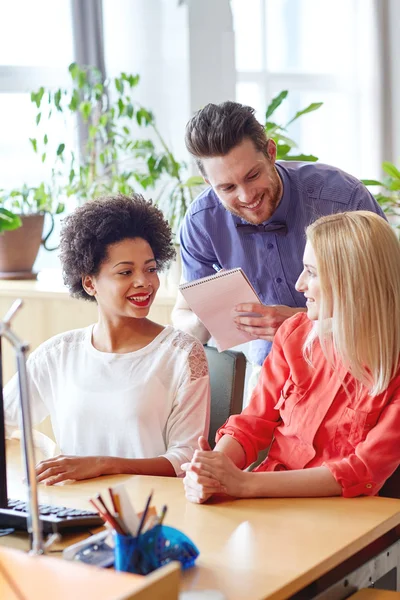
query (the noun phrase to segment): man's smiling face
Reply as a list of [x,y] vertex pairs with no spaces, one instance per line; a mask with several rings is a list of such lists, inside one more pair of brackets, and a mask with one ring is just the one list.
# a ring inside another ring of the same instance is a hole
[[269,219],[275,211],[281,199],[283,192],[282,183],[275,167],[276,147],[273,141],[269,139],[267,147],[268,157],[262,152],[257,151],[251,139],[246,138],[226,155],[202,158],[202,163],[205,174],[205,179],[213,188],[224,207],[233,214],[252,224],[259,224]]

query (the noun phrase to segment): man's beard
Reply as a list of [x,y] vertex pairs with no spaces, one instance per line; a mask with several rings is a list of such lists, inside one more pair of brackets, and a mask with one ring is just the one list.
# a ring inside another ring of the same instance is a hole
[[[263,197],[262,204],[263,211],[262,215],[262,219],[256,217],[253,221],[250,214],[245,216],[233,207],[228,206],[221,201],[222,204],[227,211],[236,216],[251,224],[257,225],[269,220],[274,213],[280,202],[282,196],[283,188],[280,178],[275,168],[274,169],[276,178],[273,183],[273,189],[271,192],[271,185],[267,190],[265,189],[261,195],[265,195],[270,191],[270,195],[267,201]],[[268,208],[263,204],[268,202]],[[244,212],[247,209],[243,208]]]

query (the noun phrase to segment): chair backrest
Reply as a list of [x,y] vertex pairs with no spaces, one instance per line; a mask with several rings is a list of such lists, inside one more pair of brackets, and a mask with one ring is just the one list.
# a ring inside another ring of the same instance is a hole
[[208,363],[210,376],[211,392],[210,429],[208,440],[212,448],[215,446],[215,436],[216,432],[225,422],[230,415],[237,414],[242,411],[245,379],[246,363],[246,359],[243,353],[238,351],[228,350],[220,353],[215,347],[204,346],[205,351]]
[[381,489],[378,494],[380,496],[400,499],[400,465],[393,474],[387,480]]

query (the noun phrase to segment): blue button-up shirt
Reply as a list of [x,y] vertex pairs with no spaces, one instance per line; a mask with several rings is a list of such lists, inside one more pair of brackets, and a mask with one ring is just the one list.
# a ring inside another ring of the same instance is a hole
[[[184,280],[189,281],[213,274],[212,263],[218,263],[225,269],[241,267],[251,282],[262,302],[266,305],[279,304],[294,307],[305,307],[305,296],[295,290],[295,283],[303,268],[302,263],[305,241],[305,229],[312,222],[323,215],[354,210],[369,210],[384,216],[377,202],[361,182],[352,176],[336,168],[324,164],[282,162],[275,164],[283,185],[283,196],[275,212],[266,223],[281,221],[286,223],[288,230],[286,236],[270,232],[245,234],[236,228],[236,224],[246,222],[225,209],[212,188],[206,189],[190,206],[181,227],[180,238]],[[250,359],[257,364],[262,364],[272,344],[263,340],[256,340],[250,343]]]

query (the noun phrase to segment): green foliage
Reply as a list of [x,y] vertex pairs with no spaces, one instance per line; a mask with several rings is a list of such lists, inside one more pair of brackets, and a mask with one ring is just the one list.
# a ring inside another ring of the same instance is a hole
[[[123,72],[117,77],[103,82],[100,72],[92,67],[82,67],[73,62],[69,67],[71,85],[66,89],[47,90],[43,87],[31,94],[31,100],[38,110],[35,120],[36,126],[47,127],[46,133],[29,138],[32,149],[41,161],[51,166],[51,181],[32,188],[25,184],[21,188],[5,192],[0,197],[0,204],[15,214],[38,212],[45,210],[58,214],[65,209],[64,202],[73,197],[79,204],[104,194],[141,192],[156,189],[161,191],[155,200],[163,209],[172,227],[176,231],[193,196],[193,190],[201,178],[185,178],[186,164],[176,160],[159,131],[153,113],[136,102],[133,96],[140,79],[138,75],[133,75]],[[68,144],[66,139],[51,140],[51,120],[62,117],[80,117],[87,128],[88,136],[84,147],[78,152]],[[0,217],[0,230],[11,227],[11,223]]]
[[297,143],[287,136],[287,127],[297,119],[306,114],[317,110],[322,106],[323,102],[312,103],[307,107],[299,111],[287,122],[285,126],[279,125],[269,119],[281,104],[288,97],[288,91],[284,90],[273,99],[267,108],[265,116],[265,130],[268,138],[272,138],[275,142],[277,146],[277,160],[305,161],[310,162],[314,162],[319,159],[312,155],[306,155],[302,153],[292,153],[297,147]]
[[400,224],[399,220],[400,214],[400,170],[392,163],[386,161],[382,163],[382,168],[386,175],[382,181],[374,180],[363,180],[363,183],[367,186],[380,187],[380,191],[374,194],[375,198],[387,216],[392,225],[397,229],[400,235]]
[[23,224],[19,215],[50,212],[52,214],[58,214],[64,210],[64,205],[60,202],[53,202],[54,195],[50,185],[43,182],[36,186],[30,187],[24,183],[20,188],[16,188],[9,190],[0,189],[0,235],[2,232],[16,229]]
[[84,149],[78,156],[63,143],[58,144],[57,159],[67,169],[63,190],[67,198],[73,196],[81,203],[104,194],[122,193],[127,195],[148,190],[161,189],[161,193],[155,200],[163,209],[172,227],[176,231],[187,208],[187,195],[193,184],[184,180],[185,164],[176,160],[157,127],[153,113],[135,101],[134,92],[140,81],[139,75],[134,75],[123,72],[116,78],[103,82],[99,71],[93,67],[83,68],[74,63],[68,68],[73,82],[72,90],[58,90],[53,96],[53,103],[57,95],[57,111],[80,115],[88,130],[88,138]]
[[21,219],[10,211],[4,208],[0,207],[0,231],[14,230],[21,226]]
[[[177,232],[188,207],[204,184],[202,177],[187,177],[187,164],[176,159],[157,126],[154,114],[137,102],[134,97],[135,89],[139,83],[139,76],[122,72],[119,76],[104,82],[99,71],[92,67],[82,67],[73,62],[69,67],[71,85],[64,89],[50,90],[40,87],[38,91],[31,93],[31,100],[37,109],[35,124],[43,132],[29,139],[32,150],[42,162],[51,166],[51,179],[34,187],[24,184],[20,188],[9,191],[0,190],[0,231],[20,226],[19,214],[49,211],[54,214],[62,213],[69,198],[74,198],[79,204],[105,194],[153,191],[147,196],[157,195],[154,199],[163,211],[173,230]],[[267,107],[265,129],[268,137],[273,138],[277,145],[277,158],[287,160],[318,160],[313,156],[292,153],[297,147],[295,142],[287,136],[287,126],[303,115],[318,109],[322,103],[315,103],[298,112],[284,127],[273,122],[269,119],[288,95],[288,91],[282,91]],[[87,141],[78,153],[75,147],[69,147],[67,139],[52,139],[51,120],[62,117],[66,121],[72,116],[80,118],[87,129]]]

